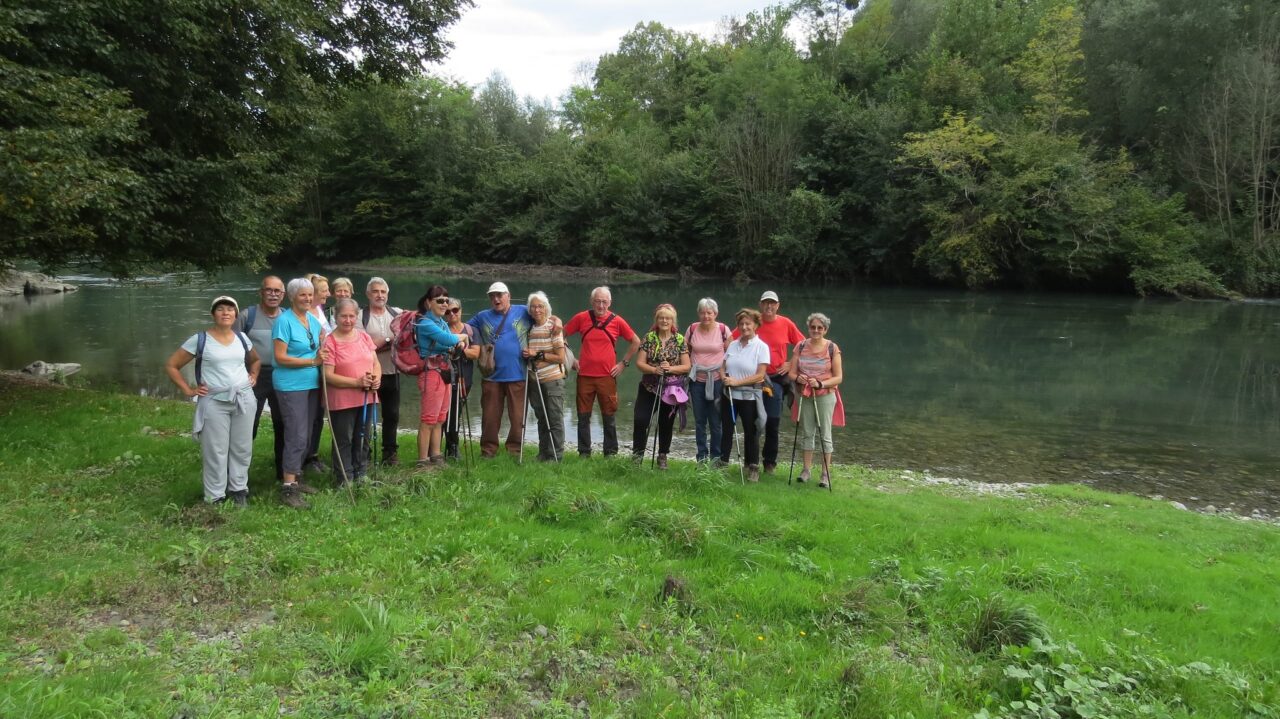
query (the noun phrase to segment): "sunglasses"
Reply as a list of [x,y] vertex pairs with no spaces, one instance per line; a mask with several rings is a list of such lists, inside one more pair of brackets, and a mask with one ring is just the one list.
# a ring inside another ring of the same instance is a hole
[[808,329],[812,331],[817,330],[826,330],[825,326],[819,325],[810,325],[809,324]]
[[443,305],[447,305],[450,301],[450,299],[446,297],[441,297],[433,300],[435,304]]
[[310,348],[312,351],[316,350],[316,342],[314,337],[309,327],[308,326],[307,332]]
[[460,308],[454,308],[446,310],[445,314],[460,314]]

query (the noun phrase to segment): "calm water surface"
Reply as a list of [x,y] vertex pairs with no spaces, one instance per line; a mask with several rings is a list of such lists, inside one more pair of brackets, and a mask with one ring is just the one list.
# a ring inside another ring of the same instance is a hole
[[[736,286],[712,281],[682,288],[675,281],[616,287],[614,309],[639,330],[647,326],[658,301],[672,301],[679,310],[681,328],[696,319],[695,304],[701,296],[717,298],[725,320],[740,306],[754,306],[763,288],[780,292],[783,313],[801,325],[809,312],[823,311],[834,319],[830,336],[843,349],[848,426],[836,434],[838,460],[988,481],[1078,482],[1108,489],[1174,498],[1191,504],[1280,511],[1280,303],[1200,303],[1046,294],[971,294],[943,291],[807,285]],[[83,288],[74,295],[0,301],[0,367],[17,368],[37,359],[81,363],[90,383],[150,395],[177,396],[161,370],[164,359],[190,334],[208,324],[208,301],[226,291],[246,305],[256,300],[257,275],[227,272],[214,282],[162,276],[124,285],[97,276],[67,276]],[[485,283],[420,275],[389,275],[393,305],[412,306],[427,284],[438,280],[464,301],[465,315],[486,307]],[[556,313],[565,318],[586,307],[590,285],[535,282],[513,276],[507,279],[517,301],[535,288],[547,291]],[[632,367],[620,382],[620,440],[629,445],[631,408],[639,376]],[[675,438],[675,453],[693,455],[692,427]],[[792,424],[784,422],[782,462],[789,458]],[[405,416],[416,416],[416,389],[406,391]],[[573,417],[568,415],[568,438],[573,445]],[[361,288],[368,275],[351,276]],[[471,413],[478,426],[478,404]]]

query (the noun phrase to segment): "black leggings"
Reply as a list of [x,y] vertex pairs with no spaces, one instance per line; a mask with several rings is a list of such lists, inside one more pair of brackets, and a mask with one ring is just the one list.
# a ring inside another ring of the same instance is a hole
[[[731,411],[736,412],[737,419],[743,426],[743,443],[745,447],[739,450],[745,453],[744,459],[745,465],[756,465],[759,460],[759,439],[756,423],[758,413],[756,399],[733,399]],[[731,415],[730,403],[723,397],[720,402],[721,418],[721,460],[729,463],[734,442],[735,424]]]
[[637,398],[634,405],[633,432],[633,453],[641,455],[645,453],[648,442],[651,418],[654,412],[655,402],[659,405],[657,410],[658,420],[658,454],[669,454],[675,419],[675,413],[672,406],[661,403],[659,397],[642,385],[638,389]]

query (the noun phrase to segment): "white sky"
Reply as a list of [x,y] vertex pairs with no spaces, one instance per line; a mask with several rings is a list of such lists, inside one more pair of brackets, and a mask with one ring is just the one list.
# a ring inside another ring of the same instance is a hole
[[740,17],[781,1],[774,0],[475,0],[475,7],[464,12],[460,21],[445,34],[455,47],[436,71],[474,86],[483,83],[496,69],[506,77],[518,96],[557,102],[571,85],[589,82],[580,72],[585,62],[593,65],[600,55],[616,50],[620,38],[640,22],[655,21],[681,32],[695,32],[708,37],[714,36],[722,18],[729,16]]

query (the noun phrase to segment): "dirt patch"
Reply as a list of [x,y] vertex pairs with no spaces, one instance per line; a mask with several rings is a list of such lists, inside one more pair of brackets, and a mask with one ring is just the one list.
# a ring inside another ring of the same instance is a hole
[[392,274],[410,274],[433,273],[451,277],[461,277],[482,280],[497,280],[510,281],[514,278],[571,283],[632,284],[677,278],[676,276],[650,273],[627,269],[600,267],[582,267],[563,265],[473,263],[465,264],[423,264],[419,265],[387,264],[372,261],[359,263],[346,263],[329,265],[325,268],[333,271]]
[[50,377],[40,377],[13,370],[0,370],[0,389],[16,386],[37,386],[54,388],[62,390],[69,389],[66,385],[56,382]]

